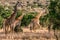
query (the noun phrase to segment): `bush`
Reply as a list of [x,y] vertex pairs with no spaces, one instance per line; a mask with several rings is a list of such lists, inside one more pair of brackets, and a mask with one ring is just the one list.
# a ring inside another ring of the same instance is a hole
[[[57,11],[58,10],[56,9],[60,9],[59,6],[57,6],[59,2],[60,1],[55,1],[57,0],[53,1],[51,0],[51,2],[49,8],[49,13],[46,15],[40,18],[40,23],[44,25],[48,25],[47,26],[52,23],[53,25],[52,29],[55,30],[56,29],[60,29],[60,15],[59,10]],[[57,7],[58,8],[56,8],[56,7]]]
[[31,13],[27,13],[26,16],[25,14],[22,20],[21,26],[26,26],[31,22],[31,18],[32,20],[36,15],[38,13],[34,12],[29,12]]

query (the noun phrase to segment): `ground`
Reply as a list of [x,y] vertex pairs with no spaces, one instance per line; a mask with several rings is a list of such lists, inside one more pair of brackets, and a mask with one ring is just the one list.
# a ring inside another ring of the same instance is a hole
[[[57,40],[55,38],[52,30],[51,33],[48,33],[48,30],[37,30],[37,32],[28,32],[28,31],[25,31],[25,32],[19,32],[19,33],[15,33],[15,32],[13,33],[4,34],[4,33],[0,32],[0,40]],[[29,30],[26,27],[25,30]],[[60,38],[60,34],[59,34],[59,38]],[[60,39],[59,40],[60,40]]]

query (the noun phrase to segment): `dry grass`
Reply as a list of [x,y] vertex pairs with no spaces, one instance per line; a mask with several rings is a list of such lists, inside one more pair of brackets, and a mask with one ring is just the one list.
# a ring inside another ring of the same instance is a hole
[[[52,30],[51,33],[48,33],[48,31],[47,30],[38,30],[38,32],[30,32],[26,30],[30,30],[26,28],[24,29],[25,32],[22,33],[21,31],[20,33],[8,33],[8,34],[5,34],[0,32],[0,40],[57,40],[55,38]],[[57,34],[60,35],[60,34]],[[59,38],[60,38],[60,37]],[[60,39],[59,40],[60,40]]]

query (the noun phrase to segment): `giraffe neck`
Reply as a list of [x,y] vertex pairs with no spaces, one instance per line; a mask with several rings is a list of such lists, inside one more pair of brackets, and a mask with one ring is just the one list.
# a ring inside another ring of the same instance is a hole
[[40,13],[36,15],[37,20],[38,19],[42,16],[41,15]]
[[37,16],[36,14],[36,18],[40,19],[39,18],[45,13],[42,11],[40,12],[38,12]]
[[11,15],[7,20],[9,20],[10,23],[13,23],[15,20],[17,13],[17,9],[18,1],[14,7],[14,11]]

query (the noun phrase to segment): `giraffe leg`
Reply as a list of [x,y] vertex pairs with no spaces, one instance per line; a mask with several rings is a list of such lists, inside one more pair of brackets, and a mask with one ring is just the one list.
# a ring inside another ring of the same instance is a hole
[[6,31],[7,29],[5,26],[5,34],[8,32]]
[[8,26],[6,26],[5,29],[5,34],[9,33],[8,32]]
[[33,32],[33,22],[32,24],[31,22],[30,27],[31,32]]
[[14,33],[14,28],[15,27],[11,26],[11,32]]

